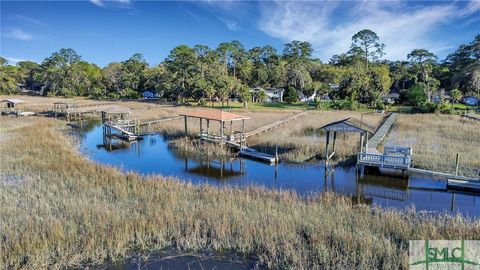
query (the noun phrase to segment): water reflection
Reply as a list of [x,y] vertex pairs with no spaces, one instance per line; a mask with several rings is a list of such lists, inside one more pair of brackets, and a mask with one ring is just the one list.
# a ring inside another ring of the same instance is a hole
[[240,158],[221,160],[201,159],[178,152],[168,146],[168,142],[161,136],[157,135],[145,136],[142,141],[132,142],[117,141],[113,144],[106,144],[102,137],[102,127],[97,125],[92,128],[80,132],[82,150],[93,160],[118,167],[125,170],[133,170],[143,174],[157,174],[176,177],[180,180],[197,184],[208,184],[220,186],[245,186],[254,185],[283,190],[294,190],[303,195],[327,191],[334,192],[352,197],[355,202],[381,205],[385,207],[404,208],[414,207],[418,210],[427,211],[462,213],[468,216],[480,216],[479,196],[475,194],[464,193],[447,189],[445,182],[415,175],[405,177],[393,171],[358,171],[355,166],[327,168],[320,162],[299,165],[283,164],[272,166],[250,160]]

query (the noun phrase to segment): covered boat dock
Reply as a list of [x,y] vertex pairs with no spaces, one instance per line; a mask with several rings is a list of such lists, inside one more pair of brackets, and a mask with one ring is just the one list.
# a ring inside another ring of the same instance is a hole
[[[198,137],[203,140],[215,142],[222,144],[229,142],[238,142],[243,145],[246,141],[245,132],[245,120],[250,119],[249,117],[235,114],[228,112],[219,110],[207,109],[200,110],[195,110],[181,114],[179,115],[184,117],[185,135],[188,136],[188,118],[196,118],[200,121]],[[220,124],[218,135],[210,130],[210,121],[218,121]],[[234,130],[234,122],[241,122],[241,130]],[[229,123],[229,130],[228,134],[224,133]]]

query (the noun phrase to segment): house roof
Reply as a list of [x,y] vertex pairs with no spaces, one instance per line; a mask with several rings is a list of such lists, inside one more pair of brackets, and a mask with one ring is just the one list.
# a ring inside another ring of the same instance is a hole
[[19,99],[5,99],[0,102],[7,102],[16,104],[23,103],[24,103],[24,101]]
[[363,123],[357,119],[353,118],[350,117],[342,120],[330,123],[321,127],[320,129],[328,131],[345,132],[354,132],[358,133],[365,132],[374,133],[374,128],[370,126],[365,123]]
[[248,117],[231,113],[219,110],[209,109],[204,109],[202,110],[195,110],[188,112],[180,114],[182,116],[207,119],[212,120],[225,122],[223,121],[233,121],[251,119]]

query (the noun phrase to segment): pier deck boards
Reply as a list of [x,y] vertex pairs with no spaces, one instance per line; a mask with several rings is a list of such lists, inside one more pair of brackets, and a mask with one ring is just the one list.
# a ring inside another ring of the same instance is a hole
[[299,113],[289,116],[285,118],[263,126],[252,130],[248,132],[247,131],[245,137],[251,137],[270,130],[279,126],[287,123],[301,116],[307,115],[307,111],[304,111]]
[[376,131],[368,142],[368,146],[365,152],[358,153],[357,160],[358,165],[386,168],[408,170],[411,165],[411,154],[412,156],[411,148],[407,147],[385,147],[384,153],[382,153],[377,149],[379,145],[391,128],[398,115],[397,113],[392,113]]
[[385,137],[389,130],[390,130],[398,115],[398,113],[392,113],[380,127],[376,131],[373,136],[372,136],[368,142],[368,145],[372,150],[374,153],[373,149],[375,149],[376,150],[381,142]]

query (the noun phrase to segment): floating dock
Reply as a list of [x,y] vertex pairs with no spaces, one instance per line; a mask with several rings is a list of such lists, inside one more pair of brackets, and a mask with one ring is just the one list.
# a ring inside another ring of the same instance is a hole
[[227,141],[226,144],[231,147],[239,150],[238,154],[243,157],[263,162],[271,164],[278,162],[278,158],[272,155],[260,152],[254,149],[243,146],[235,142],[229,141]]
[[479,192],[480,190],[480,181],[472,181],[464,180],[452,179],[448,179],[447,182],[447,187],[450,189],[457,189],[473,191]]
[[245,148],[241,150],[240,150],[239,154],[240,156],[256,160],[263,162],[272,164],[276,162],[276,157],[265,153],[259,152],[253,149],[249,148]]

